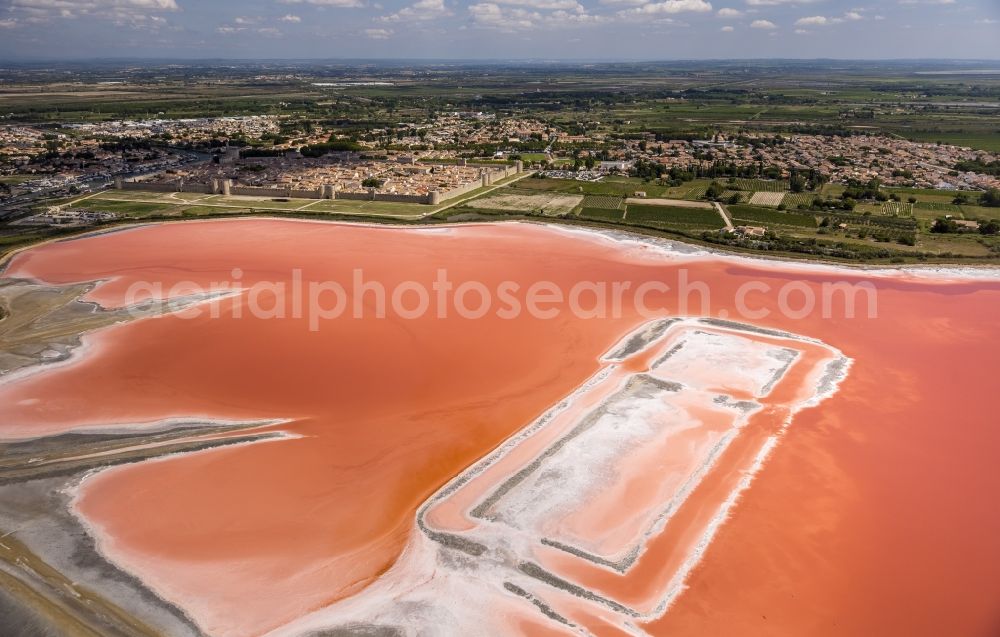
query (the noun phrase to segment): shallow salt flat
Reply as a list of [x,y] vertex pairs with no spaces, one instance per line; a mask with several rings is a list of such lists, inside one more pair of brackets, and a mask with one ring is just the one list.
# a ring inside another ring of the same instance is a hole
[[593,413],[580,425],[581,433],[570,432],[568,441],[545,459],[543,465],[506,493],[492,506],[482,512],[482,517],[518,528],[532,530],[543,537],[563,541],[573,541],[560,528],[560,520],[586,505],[594,496],[614,483],[618,476],[618,463],[655,439],[669,436],[674,430],[696,427],[697,423],[681,410],[668,402],[667,394],[674,393],[674,388],[663,388],[652,382],[640,379],[602,405],[598,413]]
[[656,377],[668,380],[682,379],[684,385],[703,390],[714,388],[757,397],[764,395],[795,357],[795,351],[752,340],[743,336],[697,330],[678,340],[672,349],[653,365],[651,373]]
[[[656,395],[645,399],[617,399],[590,429],[576,437],[549,458],[540,469],[504,496],[486,515],[490,520],[533,531],[544,543],[588,553],[592,558],[618,564],[632,555],[663,509],[710,460],[736,416],[702,396],[698,417],[683,406],[697,400],[690,396],[669,397]],[[720,416],[715,423],[705,420],[708,411]],[[623,500],[631,504],[627,511],[620,510]]]

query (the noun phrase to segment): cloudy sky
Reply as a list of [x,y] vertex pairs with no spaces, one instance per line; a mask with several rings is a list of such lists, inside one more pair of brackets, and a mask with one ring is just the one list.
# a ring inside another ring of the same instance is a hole
[[1000,59],[1000,0],[613,0],[0,0],[0,58],[182,57],[271,58],[649,59],[736,58],[963,58]]

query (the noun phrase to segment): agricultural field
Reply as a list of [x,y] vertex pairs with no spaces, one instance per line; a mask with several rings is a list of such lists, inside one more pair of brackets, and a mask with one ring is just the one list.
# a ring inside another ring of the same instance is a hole
[[[585,194],[584,186],[589,187],[588,191],[597,189],[596,186],[600,186],[600,182],[597,183],[585,182],[569,179],[545,178],[527,178],[521,180],[518,185],[518,189],[525,190],[563,192]],[[593,194],[604,194],[599,192]]]
[[[644,192],[647,199],[667,199],[697,201],[703,201],[707,190],[713,179],[698,179],[686,182],[678,186],[670,186],[637,178],[610,176],[599,181],[589,182],[566,179],[550,178],[539,179],[531,178],[522,179],[518,183],[518,189],[539,190],[580,194],[588,196],[604,196],[622,198],[634,198],[635,192]],[[743,196],[749,196],[748,192],[739,192]],[[729,191],[733,194],[739,191]]]
[[785,196],[785,193],[780,191],[760,191],[754,192],[749,201],[750,204],[755,206],[774,207],[778,207],[782,202]]
[[[682,185],[679,190],[683,189],[681,194],[679,192],[679,198],[696,200],[699,199],[703,199],[711,182],[710,180],[698,180],[691,182],[691,186],[685,189]],[[673,196],[673,192],[669,194]]]
[[714,206],[711,202],[705,201],[697,201],[681,199],[657,198],[629,198],[625,200],[626,205],[647,206],[661,206],[687,208],[696,208],[714,210]]
[[789,190],[789,182],[782,180],[748,179],[749,178],[736,178],[729,186],[736,190],[758,192],[785,192]]
[[880,213],[895,216],[913,216],[913,204],[906,202],[901,202],[889,201],[882,204]]
[[521,153],[521,157],[522,161],[527,162],[540,162],[545,161],[549,158],[546,154],[542,153]]
[[845,192],[846,188],[843,184],[827,183],[821,187],[819,194],[825,197],[834,198],[838,198]]
[[596,208],[583,208],[578,215],[582,218],[603,221],[612,221],[619,222],[623,220],[624,210],[618,209]]
[[813,201],[819,196],[817,193],[792,193],[790,192],[785,194],[784,198],[781,202],[790,210],[796,209],[800,206],[804,206],[808,207],[812,205]]
[[913,206],[913,216],[921,220],[930,221],[948,215],[958,218],[971,219],[1000,219],[1000,209],[964,204],[919,202]]
[[894,193],[905,199],[909,196],[916,196],[919,201],[939,201],[945,199],[949,202],[957,196],[964,195],[970,199],[975,199],[979,197],[981,193],[974,191],[945,190],[929,189],[895,187],[882,188],[886,193]]
[[962,205],[961,207],[963,216],[967,219],[1000,219],[1000,208],[993,208],[971,205]]
[[175,203],[158,203],[135,201],[119,201],[108,199],[91,198],[77,203],[73,207],[112,212],[124,216],[131,216],[140,217],[174,212],[179,213],[183,208],[185,204]]
[[[492,192],[484,196],[469,201],[464,204],[466,208],[516,212],[527,212],[555,216],[572,213],[574,209],[584,201],[584,196],[580,195],[557,193],[541,193],[533,191],[510,188],[504,188]],[[614,199],[608,196],[601,199]],[[600,209],[606,206],[593,206]]]
[[208,197],[196,200],[196,203],[203,205],[215,205],[236,206],[254,208],[260,207],[269,209],[286,210],[295,210],[305,207],[318,200],[310,199],[300,199],[280,197],[268,197],[212,195]]
[[[677,197],[671,193],[672,189],[654,182],[650,182],[637,178],[608,176],[598,181],[582,181],[570,179],[552,178],[523,178],[518,183],[518,189],[562,192],[596,196],[600,195],[624,198],[631,197],[638,191],[646,192],[647,196],[653,198],[662,196],[669,197]],[[689,182],[685,191],[692,187],[700,187],[700,182]]]
[[622,206],[625,200],[621,197],[602,195],[589,195],[584,198],[583,204],[583,208],[591,208],[604,209],[619,210]]
[[882,214],[883,205],[878,203],[870,203],[866,202],[864,203],[860,203],[855,206],[854,212],[865,214],[875,215]]
[[625,221],[631,223],[652,223],[669,227],[679,227],[683,229],[697,228],[714,229],[721,228],[724,224],[718,213],[713,209],[671,206],[645,205],[630,205],[626,209]]
[[735,205],[728,208],[734,224],[757,225],[761,224],[768,225],[778,225],[802,228],[817,228],[816,219],[813,215],[791,211],[780,211],[769,208],[763,208],[744,205]]
[[978,134],[954,133],[927,131],[910,131],[904,136],[915,141],[930,142],[940,142],[953,145],[967,147],[985,151],[1000,152],[1000,134],[995,130],[985,130]]
[[931,211],[936,213],[955,214],[961,214],[962,208],[958,205],[951,203],[942,203],[920,201],[913,206],[915,211]]
[[[419,204],[369,201],[300,199],[289,199],[261,197],[210,195],[191,193],[164,193],[109,190],[90,197],[67,201],[68,206],[113,212],[123,217],[138,218],[153,216],[167,216],[239,213],[254,211],[279,213],[290,212],[391,216],[405,218],[414,218],[433,213],[436,208]],[[177,195],[185,195],[184,199]]]

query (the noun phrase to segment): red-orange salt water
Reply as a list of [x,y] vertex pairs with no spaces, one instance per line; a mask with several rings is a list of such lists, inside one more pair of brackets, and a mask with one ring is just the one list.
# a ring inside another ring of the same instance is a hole
[[[307,319],[232,318],[233,306],[247,304],[246,295],[217,301],[221,318],[169,316],[114,326],[88,336],[86,350],[70,364],[0,385],[0,437],[20,437],[175,417],[239,420],[289,419],[275,427],[297,438],[196,453],[110,469],[86,481],[77,505],[108,555],[193,615],[205,630],[220,635],[258,635],[362,589],[394,562],[412,531],[415,508],[439,487],[567,394],[599,368],[598,357],[643,320],[629,299],[620,318],[583,320],[564,312],[551,320],[530,317],[335,319],[310,332]],[[1000,435],[992,399],[1000,350],[994,326],[1000,305],[1000,284],[980,281],[936,282],[902,275],[868,278],[878,287],[878,318],[783,318],[774,292],[750,294],[754,306],[773,310],[755,323],[823,340],[855,360],[838,392],[819,407],[799,414],[688,580],[690,586],[663,618],[644,627],[653,634],[828,635],[989,635],[1000,623],[1000,510],[994,505],[1000,488]],[[676,282],[679,267],[711,287],[713,315],[723,310],[739,321],[734,301],[739,285],[752,280],[778,287],[796,279],[816,290],[824,281],[865,279],[865,275],[727,258],[665,259],[656,251],[535,225],[464,226],[434,231],[270,220],[248,219],[161,225],[47,245],[19,255],[4,274],[56,283],[103,280],[90,298],[108,306],[118,305],[134,281],[208,283],[229,280],[237,267],[243,287],[262,280],[290,282],[297,267],[306,281],[333,279],[348,285],[353,267],[390,288],[406,280],[430,285],[440,267],[456,282],[478,280],[492,290],[506,279],[527,285],[542,278],[568,288],[580,280]],[[530,634],[545,623],[540,618],[511,628]],[[649,304],[677,299],[651,294]]]

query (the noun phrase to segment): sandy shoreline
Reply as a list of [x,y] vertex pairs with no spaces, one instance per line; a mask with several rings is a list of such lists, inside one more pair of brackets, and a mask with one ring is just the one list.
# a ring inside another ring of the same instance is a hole
[[517,224],[539,225],[566,232],[611,237],[621,242],[655,246],[667,252],[683,255],[709,256],[747,261],[753,264],[777,263],[783,266],[798,264],[807,267],[825,267],[867,274],[880,272],[902,273],[939,272],[964,278],[977,279],[981,276],[987,279],[1000,278],[1000,264],[916,264],[894,265],[858,264],[820,259],[808,259],[777,255],[759,255],[746,252],[726,250],[717,246],[708,246],[675,238],[661,237],[632,232],[625,228],[600,228],[562,224],[541,220],[513,220],[479,221],[463,223],[442,223],[429,226],[401,223],[314,219],[267,215],[250,215],[228,218],[161,220],[152,222],[141,221],[116,227],[82,232],[76,235],[55,238],[15,249],[0,256],[0,277],[17,254],[51,244],[111,234],[158,225],[233,222],[262,219],[291,222],[353,226],[384,229],[415,230],[430,232],[466,227]]

